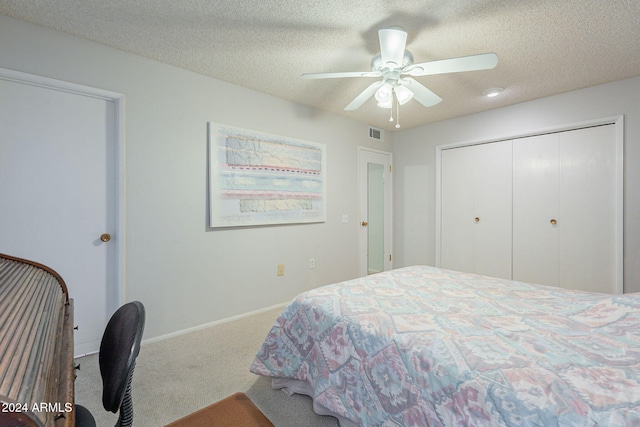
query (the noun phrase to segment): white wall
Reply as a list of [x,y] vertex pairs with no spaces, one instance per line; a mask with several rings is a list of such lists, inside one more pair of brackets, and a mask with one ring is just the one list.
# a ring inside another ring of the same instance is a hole
[[[125,94],[126,109],[126,300],[142,300],[147,308],[146,340],[286,302],[299,293],[317,286],[356,277],[358,273],[357,146],[364,146],[391,151],[391,142],[370,141],[366,125],[130,54],[0,15],[0,67],[34,74]],[[327,144],[327,223],[218,230],[207,229],[206,183],[207,175],[207,121],[212,121]],[[277,263],[285,263],[285,276],[277,277]],[[315,270],[308,269],[311,256],[316,260]],[[342,214],[349,214],[350,223],[341,223]]]
[[496,139],[538,130],[624,114],[625,119],[624,236],[624,270],[625,292],[640,292],[640,99],[640,77],[597,86],[546,98],[402,131],[394,133],[394,180],[395,256],[396,266],[419,264],[435,265],[435,149],[437,145],[461,142]]

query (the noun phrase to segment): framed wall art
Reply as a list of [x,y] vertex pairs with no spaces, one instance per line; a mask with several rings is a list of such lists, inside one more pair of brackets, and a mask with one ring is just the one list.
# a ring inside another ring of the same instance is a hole
[[208,131],[209,141],[209,196],[210,228],[280,224],[326,222],[326,146],[323,144],[264,133],[210,122]]

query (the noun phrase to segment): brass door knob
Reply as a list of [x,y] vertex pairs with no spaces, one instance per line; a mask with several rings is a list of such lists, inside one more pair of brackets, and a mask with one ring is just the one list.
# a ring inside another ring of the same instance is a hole
[[480,218],[479,217],[475,217],[474,220],[477,224],[480,220]]
[[105,243],[110,241],[111,239],[111,235],[107,233],[105,233],[100,236],[100,240]]
[[556,225],[557,224],[557,220],[555,219],[551,219],[550,222],[552,225]]
[[368,226],[368,222],[364,221],[363,222],[362,220],[361,225],[364,227]]

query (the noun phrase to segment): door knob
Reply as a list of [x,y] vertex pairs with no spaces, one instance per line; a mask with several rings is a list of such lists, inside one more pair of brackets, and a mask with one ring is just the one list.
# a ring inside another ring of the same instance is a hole
[[107,233],[105,233],[100,236],[100,240],[105,243],[110,241],[111,239],[111,235]]
[[362,220],[361,225],[364,227],[368,226],[368,222],[364,221],[363,222]]
[[474,219],[477,224],[480,220],[480,218],[479,217],[475,217]]
[[555,219],[551,219],[550,222],[552,225],[556,225],[557,224],[557,220]]

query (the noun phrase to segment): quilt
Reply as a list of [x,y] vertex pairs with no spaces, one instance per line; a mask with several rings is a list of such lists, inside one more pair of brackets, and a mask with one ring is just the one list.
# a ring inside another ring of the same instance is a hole
[[285,308],[267,335],[250,368],[253,373],[274,378],[297,380],[307,384],[315,405],[359,426],[640,426],[640,294],[604,295],[498,279],[424,266],[413,266],[322,287],[300,294]]

